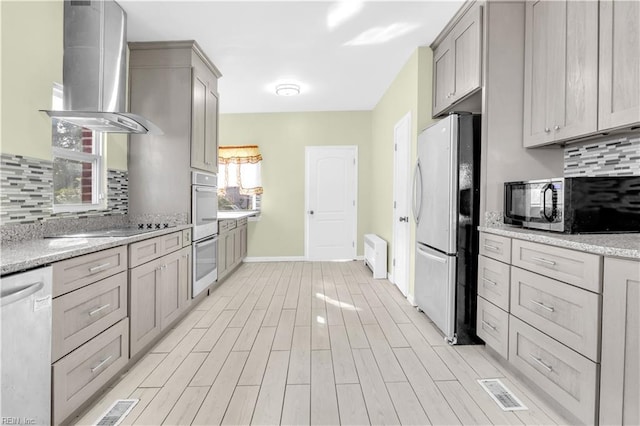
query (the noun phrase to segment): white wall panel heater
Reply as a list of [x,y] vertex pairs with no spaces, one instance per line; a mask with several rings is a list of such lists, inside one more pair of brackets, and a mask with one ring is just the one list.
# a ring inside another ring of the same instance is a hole
[[375,234],[364,234],[364,263],[372,270],[374,279],[387,279],[387,242]]

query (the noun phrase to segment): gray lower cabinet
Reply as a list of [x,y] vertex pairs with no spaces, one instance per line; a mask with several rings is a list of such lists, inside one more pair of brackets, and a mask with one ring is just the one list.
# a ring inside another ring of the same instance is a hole
[[606,258],[604,264],[603,321],[600,391],[600,413],[599,417],[601,425],[640,425],[640,343],[640,261]]
[[125,318],[63,358],[53,364],[52,369],[53,384],[52,389],[53,423],[58,424],[62,422],[77,409],[92,395],[113,378],[127,363],[129,359],[128,353],[129,331],[128,319]]
[[247,218],[236,220],[228,220],[230,219],[221,220],[219,228],[220,232],[219,237],[218,264],[218,280],[223,279],[239,265],[246,256],[247,250]]
[[179,317],[189,306],[191,302],[190,293],[191,269],[191,247],[188,246],[180,250],[161,257],[130,270],[129,281],[130,292],[129,296],[131,329],[130,334],[131,341],[130,348],[131,358],[152,342]]

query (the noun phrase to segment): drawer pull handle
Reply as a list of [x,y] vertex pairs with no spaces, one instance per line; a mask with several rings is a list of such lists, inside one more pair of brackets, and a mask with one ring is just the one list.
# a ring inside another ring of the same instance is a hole
[[89,268],[89,272],[92,274],[99,272],[104,269],[112,265],[111,264],[109,261],[108,263],[106,263]]
[[109,305],[111,304],[107,304],[88,312],[89,316],[93,316],[103,310],[111,306]]
[[556,265],[556,262],[542,258],[538,257],[532,257],[533,260],[546,264],[553,266]]
[[500,248],[495,246],[490,245],[485,243],[484,246],[484,248],[497,251],[500,251]]
[[550,312],[554,312],[555,311],[554,307],[545,305],[544,303],[533,300],[530,300],[530,302]]
[[483,277],[483,281],[488,283],[492,285],[493,286],[497,286],[497,282],[493,281]]
[[489,323],[489,322],[482,320],[482,323],[494,331],[497,331],[497,328]]
[[106,364],[113,356],[112,354],[105,359],[99,363],[99,364],[92,368],[91,369],[91,373],[93,373],[100,368]]
[[553,372],[553,368],[552,367],[548,365],[539,358],[533,355],[534,354],[529,354],[529,355],[533,360],[544,368],[549,372]]

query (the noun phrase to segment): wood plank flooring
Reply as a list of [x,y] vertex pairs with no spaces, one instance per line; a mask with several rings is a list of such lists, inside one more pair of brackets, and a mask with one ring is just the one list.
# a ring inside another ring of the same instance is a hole
[[[317,262],[245,263],[180,322],[89,409],[76,420],[76,424],[93,424],[116,399],[136,398],[141,400],[122,424],[157,425],[253,424],[260,425],[461,424],[567,424],[564,419],[488,355],[483,346],[448,346],[429,319],[410,305],[393,284],[385,280],[372,280],[370,271],[360,262]],[[502,412],[477,382],[479,378],[501,378],[529,409],[525,411]]]

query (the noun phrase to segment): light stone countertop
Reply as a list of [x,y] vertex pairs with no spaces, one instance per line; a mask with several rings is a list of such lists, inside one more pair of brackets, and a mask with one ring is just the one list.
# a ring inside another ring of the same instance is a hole
[[640,233],[612,234],[568,234],[534,230],[506,225],[498,225],[494,226],[478,227],[478,231],[534,242],[606,256],[623,258],[640,259]]
[[102,237],[80,238],[46,238],[7,243],[1,246],[0,275],[4,275],[50,264],[59,261],[82,255],[132,243],[143,240],[184,230],[192,227],[192,225],[177,225],[177,226],[127,237]]
[[218,211],[217,218],[218,216],[218,220],[232,219],[236,219],[247,218],[253,216],[257,216],[259,213],[259,211],[237,211],[233,210],[231,211]]

